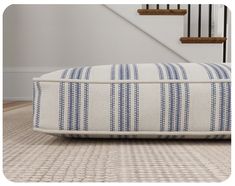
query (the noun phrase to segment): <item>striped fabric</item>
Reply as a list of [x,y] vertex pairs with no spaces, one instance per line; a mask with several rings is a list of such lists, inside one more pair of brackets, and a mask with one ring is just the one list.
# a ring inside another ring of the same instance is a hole
[[159,63],[157,64],[117,64],[101,66],[70,68],[50,73],[34,79],[33,94],[34,103],[33,108],[35,130],[63,134],[63,131],[67,136],[70,134],[95,134],[95,132],[109,135],[116,134],[126,135],[131,134],[137,135],[142,133],[146,134],[150,133],[154,135],[154,132],[168,135],[172,133],[193,135],[202,132],[211,135],[230,135],[231,127],[231,84],[230,79],[231,69],[229,64],[224,64],[168,63]]

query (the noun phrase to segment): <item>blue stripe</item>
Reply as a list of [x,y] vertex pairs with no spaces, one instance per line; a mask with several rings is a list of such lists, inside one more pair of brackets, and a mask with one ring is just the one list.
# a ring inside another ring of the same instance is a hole
[[231,131],[231,84],[229,81],[228,86],[228,104],[227,108],[228,106],[228,110],[227,125],[227,129],[225,130],[230,131]]
[[[115,131],[115,84],[113,83],[111,84],[111,88],[110,92],[111,90],[110,103],[111,101],[110,108],[110,131]],[[112,65],[111,68],[111,80],[115,80],[115,66],[117,65]]]
[[[123,130],[126,131],[127,129],[127,84],[125,83],[123,83]],[[127,65],[123,64],[123,80],[126,80],[126,66]]]
[[[184,117],[184,126],[183,130],[186,131],[188,131],[189,125],[189,115],[190,111],[189,113],[190,103],[190,96],[189,85],[188,83],[184,83],[185,90],[184,88],[185,94],[185,103],[184,108],[185,106]],[[175,64],[179,67],[182,74],[184,80],[187,80],[188,79],[186,71],[182,65],[178,64]]]
[[[225,130],[230,131],[231,129],[231,84],[229,81],[228,83],[224,83],[226,86],[226,96],[225,101],[226,99],[225,109],[226,113],[226,117],[224,123],[225,121],[226,126]],[[219,68],[223,75],[223,78],[228,79],[230,79],[230,74],[223,68],[226,68],[225,65],[219,65],[215,64],[215,66],[217,66]],[[228,70],[230,69],[228,68],[227,68]]]
[[[179,83],[174,84],[176,85],[176,108],[175,110],[176,114],[175,123],[176,125],[175,130],[178,131],[180,130],[181,118],[182,102],[182,93],[181,84]],[[173,64],[169,64],[171,67],[173,71],[175,79],[180,79],[180,77],[177,69]]]
[[[87,132],[88,128],[88,117],[89,101],[89,85],[88,83],[84,83],[84,130],[86,130]],[[87,67],[85,75],[85,80],[89,80],[90,76],[90,73],[91,67]]]
[[35,125],[36,126],[34,127],[39,128],[39,123],[40,115],[40,111],[41,97],[41,89],[40,82],[36,82],[36,86],[38,94],[37,97],[37,104],[36,108],[37,112],[36,110]]
[[[126,97],[126,111],[127,115],[126,120],[126,131],[130,131],[131,129],[131,90],[130,83],[127,83],[126,86],[127,86]],[[128,64],[126,64],[126,79],[129,80],[131,79],[130,70],[130,68]]]
[[[224,112],[222,112],[222,120],[221,122],[223,123],[221,129],[223,130],[227,130],[229,129],[231,125],[230,123],[231,111],[230,109],[231,105],[230,101],[231,93],[231,87],[230,83],[221,83],[223,90],[223,98],[222,96],[223,104],[223,108],[220,109]],[[220,72],[220,77],[223,79],[229,79],[230,77],[230,76],[222,66],[223,65],[211,64],[218,72],[219,74]]]
[[35,98],[36,94],[36,89],[35,91],[36,82],[33,82],[33,117],[35,120],[35,115],[36,117],[35,112],[36,98],[35,100],[36,96]]
[[[73,114],[73,120],[72,124],[73,130],[78,130],[77,119],[77,115],[78,113],[77,111],[78,107],[77,109],[78,104],[77,99],[78,93],[77,89],[78,85],[78,83],[73,82],[73,107],[74,109],[72,110]],[[72,77],[70,78],[74,79],[77,79],[78,74],[80,71],[82,67],[77,67],[79,68],[76,68],[74,73]]]
[[[219,109],[219,115],[220,125],[219,130],[222,131],[224,130],[224,116],[225,118],[224,114],[225,114],[224,110],[225,96],[224,85],[223,83],[219,83],[219,84],[220,100],[219,98],[220,102]],[[208,66],[210,66],[215,72],[218,79],[223,79],[223,77],[219,70],[213,65],[212,64],[208,64]]]
[[222,64],[223,66],[231,72],[231,67],[225,64]]
[[[77,114],[76,109],[77,101],[76,103],[77,91],[77,84],[76,82],[72,82],[73,93],[72,100],[73,100],[72,103],[73,101],[72,108],[73,108],[72,111],[72,121],[73,119],[72,124],[72,128],[73,130],[77,130],[76,123],[76,116]],[[71,79],[76,79],[77,73],[79,72],[80,68],[76,68],[74,74],[73,72],[73,77],[72,75]]]
[[[229,131],[231,131],[231,82],[229,82],[227,83],[228,93],[228,97],[227,102],[228,100],[227,105],[227,114],[228,112],[227,119],[227,123],[226,121],[227,125],[226,130]],[[230,75],[231,74],[226,71],[226,70],[221,67],[226,75],[227,79],[231,78]],[[228,66],[224,64],[223,63],[223,67],[227,69],[229,72],[231,72],[231,68]]]
[[[123,97],[124,99],[123,83],[119,83],[118,86],[119,90],[118,94],[119,93],[118,95],[119,99],[119,108],[118,112],[119,122],[118,130],[121,131],[123,131],[123,125],[124,111],[124,107],[123,109],[124,104],[124,100]],[[121,63],[119,66],[119,80],[123,80],[123,67]]]
[[[176,131],[177,121],[177,116],[178,104],[177,106],[178,98],[178,89],[177,84],[179,83],[172,83],[173,87],[174,103],[175,107],[173,109],[173,125],[172,123],[173,127],[173,131]],[[175,75],[174,69],[173,69],[171,64],[167,64],[170,70],[172,77],[172,79],[176,79],[176,73]]]
[[[80,130],[80,124],[81,108],[81,83],[76,83],[75,86],[75,91],[76,89],[75,94],[75,128],[76,130]],[[76,75],[75,74],[75,79],[81,79],[82,77],[82,72],[83,74],[84,67],[81,67],[78,71]]]
[[[65,87],[65,83],[63,82],[60,83],[59,92],[59,130],[63,130],[64,128],[64,103],[65,97],[64,99]],[[62,72],[61,79],[67,78],[66,77],[68,70],[67,68],[66,70],[65,70]]]
[[223,65],[213,64],[215,66],[220,70],[223,76],[223,79],[230,79],[230,75],[225,68],[225,65],[221,66]]
[[[169,89],[169,93],[168,97],[170,101],[169,102],[168,120],[168,131],[173,131],[174,129],[174,124],[175,112],[174,114],[175,106],[175,101],[174,88],[175,90],[174,85],[174,83],[168,83]],[[171,70],[167,64],[162,64],[164,65],[166,69],[167,77],[169,79],[173,79],[172,73]]]
[[[134,95],[135,93],[134,102],[134,130],[137,131],[139,130],[139,85],[140,84],[136,83],[134,85]],[[138,70],[138,68],[136,64],[133,64],[134,74],[134,79],[137,80],[139,79]]]
[[[67,129],[69,130],[73,130],[73,116],[74,100],[74,83],[70,83],[72,82],[68,83],[68,111],[69,109],[68,116],[68,125]],[[72,79],[76,70],[76,68],[74,68],[70,71],[69,78],[70,79]]]
[[[216,85],[215,83],[211,83],[211,108],[210,123],[210,131],[214,131],[215,129],[215,120],[216,114],[215,116],[216,112],[216,101],[217,99],[216,94],[217,90]],[[204,64],[198,64],[201,65],[205,69],[208,75],[209,79],[214,79],[214,76],[211,70]]]
[[[161,99],[160,110],[160,131],[164,131],[165,125],[165,83],[160,83],[160,94],[161,98],[159,99]],[[162,67],[158,64],[156,64],[159,73],[158,73],[160,81],[161,80],[165,79],[164,78],[164,75]]]

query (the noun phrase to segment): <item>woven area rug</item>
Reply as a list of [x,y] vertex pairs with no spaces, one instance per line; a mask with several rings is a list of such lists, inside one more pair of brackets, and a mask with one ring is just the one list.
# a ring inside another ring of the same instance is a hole
[[4,171],[5,176],[12,181],[43,181],[48,182],[52,181],[57,182],[65,181],[92,182],[180,182],[178,181],[190,182],[201,181],[206,182],[223,181],[230,175],[231,153],[230,141],[225,140],[154,140],[94,139],[75,139],[58,137],[32,131],[32,106],[27,106],[5,112],[4,113],[4,143],[3,147],[4,155],[3,159]]

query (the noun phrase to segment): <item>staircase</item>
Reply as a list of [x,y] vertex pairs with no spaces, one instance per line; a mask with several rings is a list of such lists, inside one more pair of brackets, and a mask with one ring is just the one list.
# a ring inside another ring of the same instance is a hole
[[148,5],[122,5],[118,6],[108,5],[106,6],[136,27],[147,34],[161,44],[174,52],[181,57],[187,62],[228,62],[228,54],[231,51],[227,51],[228,42],[230,42],[230,38],[228,36],[228,17],[230,13],[226,6],[218,5],[179,5],[181,4],[173,5],[168,4],[166,5]]

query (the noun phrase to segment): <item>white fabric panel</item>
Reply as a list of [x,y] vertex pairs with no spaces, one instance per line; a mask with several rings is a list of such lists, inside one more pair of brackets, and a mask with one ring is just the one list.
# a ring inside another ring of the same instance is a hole
[[165,63],[159,64],[122,64],[88,67],[80,67],[61,70],[43,75],[39,79],[35,79],[34,86],[34,129],[58,131],[58,133],[77,134],[86,133],[90,135],[89,131],[110,135],[118,133],[125,135],[131,132],[135,132],[134,135],[148,132],[153,133],[169,136],[171,132],[177,133],[183,137],[186,134],[194,135],[203,132],[203,135],[196,135],[205,137],[212,134],[216,137],[230,134],[231,128],[231,89],[230,74],[231,69],[229,64],[203,64],[185,63],[177,64]]

